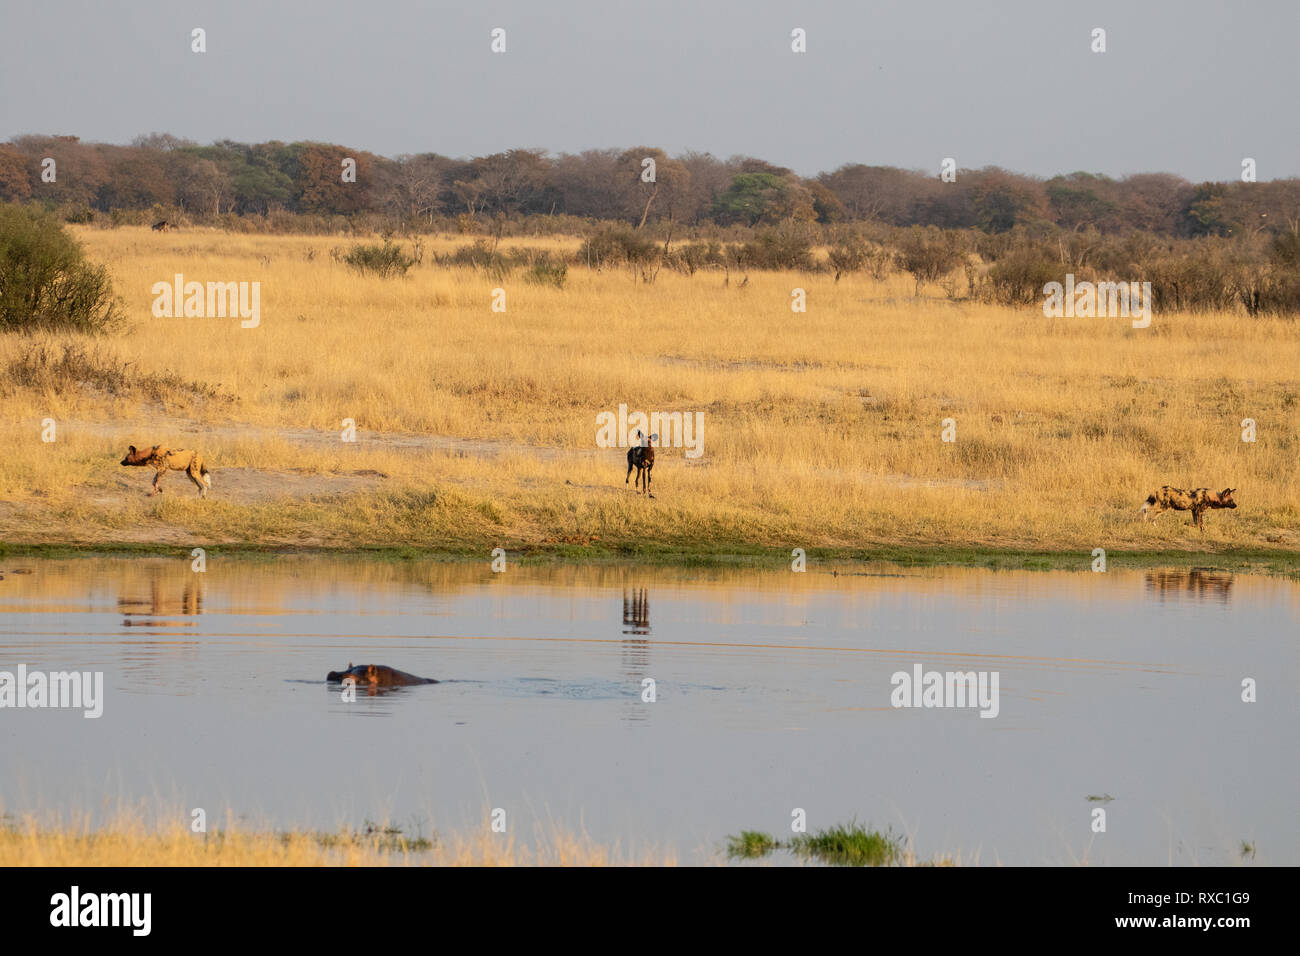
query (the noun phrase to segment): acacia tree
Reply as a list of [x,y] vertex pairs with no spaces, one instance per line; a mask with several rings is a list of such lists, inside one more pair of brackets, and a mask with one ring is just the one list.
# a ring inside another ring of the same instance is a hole
[[[690,173],[684,165],[668,157],[660,148],[638,146],[623,152],[618,158],[617,173],[631,215],[634,219],[639,212],[638,229],[644,227],[657,200],[664,219],[673,220],[690,199]],[[654,179],[649,182],[645,181],[645,159],[654,160]]]
[[209,211],[215,216],[219,216],[223,205],[228,207],[234,203],[234,193],[230,178],[213,160],[200,158],[187,153],[183,163],[174,164],[177,203],[187,209]]

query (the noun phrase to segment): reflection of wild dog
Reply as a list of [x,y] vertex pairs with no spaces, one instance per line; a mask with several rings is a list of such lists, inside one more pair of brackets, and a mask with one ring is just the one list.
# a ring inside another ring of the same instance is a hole
[[1235,509],[1237,505],[1232,497],[1236,489],[1229,488],[1219,493],[1210,492],[1208,488],[1197,488],[1190,492],[1163,485],[1160,490],[1151,494],[1141,508],[1139,512],[1145,520],[1153,521],[1166,510],[1192,511],[1193,523],[1204,532],[1203,512],[1208,509]]
[[162,220],[152,226],[153,231],[160,231],[164,232],[174,228],[168,221]]
[[627,455],[628,469],[624,484],[627,484],[634,467],[637,471],[637,483],[634,487],[644,486],[645,493],[649,494],[650,475],[655,459],[655,453],[652,442],[658,438],[658,434],[650,435],[648,441],[638,428],[636,434],[639,444],[629,448]]
[[184,470],[198,487],[201,497],[206,498],[211,482],[209,471],[203,464],[201,456],[197,452],[188,450],[169,450],[164,446],[158,445],[148,449],[137,451],[136,446],[132,445],[120,464],[124,466],[144,466],[156,468],[156,474],[150,496],[161,492],[160,482],[167,470]]

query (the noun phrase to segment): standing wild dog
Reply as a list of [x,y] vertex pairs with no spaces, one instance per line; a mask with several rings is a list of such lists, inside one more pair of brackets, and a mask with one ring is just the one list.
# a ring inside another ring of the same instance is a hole
[[639,444],[629,448],[627,455],[628,468],[624,483],[627,484],[634,467],[637,472],[637,483],[634,487],[644,486],[644,493],[650,494],[650,477],[655,459],[655,452],[652,442],[658,438],[657,434],[650,435],[648,441],[638,428],[636,434]]
[[1228,488],[1218,493],[1211,492],[1208,488],[1198,488],[1189,492],[1169,486],[1162,486],[1158,491],[1149,495],[1139,512],[1145,520],[1153,521],[1166,510],[1191,511],[1194,524],[1204,533],[1203,514],[1206,509],[1235,509],[1237,505],[1232,496],[1236,489]]
[[198,488],[201,497],[206,498],[208,490],[211,486],[210,473],[204,465],[201,457],[196,451],[184,450],[169,450],[165,446],[157,445],[149,449],[137,450],[133,444],[119,464],[126,466],[155,467],[156,473],[150,497],[162,491],[160,483],[167,470],[184,470]]

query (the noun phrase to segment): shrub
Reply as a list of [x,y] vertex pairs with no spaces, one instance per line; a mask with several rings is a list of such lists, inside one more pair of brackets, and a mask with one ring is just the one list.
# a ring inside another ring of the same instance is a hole
[[567,279],[567,265],[562,262],[552,262],[543,260],[535,262],[525,274],[525,280],[531,283],[539,285],[549,285],[562,290]]
[[868,248],[864,242],[858,238],[850,236],[832,245],[828,250],[828,262],[834,274],[834,278],[837,283],[843,274],[860,271],[867,262]]
[[1042,301],[1044,294],[1042,290],[1048,282],[1063,282],[1065,270],[1059,261],[1047,258],[1041,253],[1032,249],[1024,249],[1008,255],[998,261],[988,270],[988,295],[993,301],[1003,305],[1022,306]]
[[686,275],[692,276],[700,269],[722,266],[724,254],[721,244],[715,241],[690,243],[673,250],[667,255],[667,263],[673,269]]
[[962,254],[956,236],[933,227],[926,228],[914,227],[899,240],[896,260],[899,268],[910,273],[915,279],[915,294],[919,296],[921,288],[927,283],[937,281],[953,270],[961,262]]
[[404,276],[415,260],[402,252],[401,248],[390,240],[385,240],[382,246],[357,244],[344,256],[344,261],[364,275],[369,271],[381,277]]
[[760,269],[790,269],[811,272],[817,268],[812,255],[814,233],[810,228],[788,223],[780,227],[762,231],[753,241],[745,243],[740,259],[744,266]]
[[658,255],[658,248],[654,241],[627,228],[616,228],[601,231],[585,240],[578,254],[578,261],[597,268],[627,264],[635,267],[651,261]]
[[97,333],[109,331],[120,324],[121,319],[106,268],[88,263],[80,246],[53,217],[32,209],[5,204],[0,206],[0,331],[60,330]]

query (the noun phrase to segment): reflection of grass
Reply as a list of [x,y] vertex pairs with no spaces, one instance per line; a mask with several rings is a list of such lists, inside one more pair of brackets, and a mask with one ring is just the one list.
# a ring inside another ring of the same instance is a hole
[[1256,854],[1256,847],[1254,842],[1242,840],[1240,847],[1240,851],[1242,859],[1254,859]]
[[865,828],[854,821],[847,825],[838,825],[810,834],[799,834],[783,842],[762,831],[741,831],[740,835],[727,838],[727,853],[730,858],[758,858],[780,849],[786,850],[830,864],[852,866],[885,866],[906,862],[900,838],[888,830],[884,832]]

